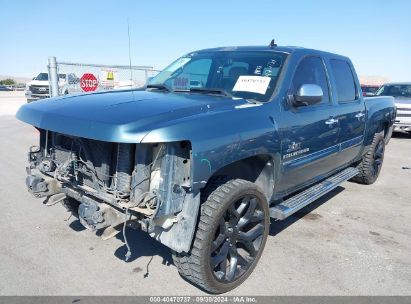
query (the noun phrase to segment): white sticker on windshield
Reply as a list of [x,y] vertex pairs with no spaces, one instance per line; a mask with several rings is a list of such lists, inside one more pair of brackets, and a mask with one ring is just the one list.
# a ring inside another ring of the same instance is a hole
[[263,95],[266,94],[267,89],[271,79],[270,77],[262,76],[239,76],[238,80],[237,81],[232,90],[233,91],[240,91],[258,93]]

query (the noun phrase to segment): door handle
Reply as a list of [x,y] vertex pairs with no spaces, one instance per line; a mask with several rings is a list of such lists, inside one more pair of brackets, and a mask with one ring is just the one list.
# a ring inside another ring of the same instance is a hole
[[360,119],[366,115],[362,112],[360,112],[354,116],[359,119]]
[[334,124],[338,123],[338,119],[331,118],[325,121],[325,124],[330,125],[334,125]]

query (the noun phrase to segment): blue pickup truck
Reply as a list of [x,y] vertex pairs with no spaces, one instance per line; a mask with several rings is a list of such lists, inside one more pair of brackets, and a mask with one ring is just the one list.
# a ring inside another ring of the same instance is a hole
[[[102,231],[102,238],[107,239],[122,231],[128,250],[126,227],[141,229],[172,250],[174,262],[182,276],[210,293],[223,293],[241,284],[255,268],[266,242],[271,218],[281,221],[349,179],[364,184],[373,184],[380,173],[386,144],[391,137],[396,111],[392,97],[363,98],[353,65],[347,57],[301,47],[281,47],[273,43],[268,46],[215,48],[192,52],[173,62],[141,89],[102,92],[41,100],[22,106],[17,113],[17,118],[39,129],[39,144],[29,149],[26,184],[30,192],[39,197],[45,197],[48,205],[60,202],[88,228]],[[132,254],[129,249],[126,259]]]

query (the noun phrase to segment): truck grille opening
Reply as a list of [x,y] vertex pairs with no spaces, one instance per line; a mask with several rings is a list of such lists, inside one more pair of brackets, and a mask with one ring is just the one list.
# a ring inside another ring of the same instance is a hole
[[[75,157],[82,162],[84,166],[90,170],[94,169],[98,179],[103,182],[107,186],[109,186],[110,178],[110,160],[112,148],[112,144],[89,139],[68,137],[60,134],[55,134],[55,142],[54,147],[55,159],[58,164],[62,164],[73,157]],[[94,185],[91,181],[92,177],[83,174],[83,182],[87,185],[92,187]]]
[[90,187],[96,190],[104,189],[108,190],[112,189],[118,191],[123,194],[127,195],[130,190],[130,183],[133,164],[135,145],[131,144],[122,144],[106,142],[90,139],[69,136],[49,131],[47,149],[56,166],[60,173],[63,172],[68,179],[76,184]]
[[29,89],[32,93],[33,94],[48,94],[49,92],[49,88],[48,86],[36,85],[31,85],[29,88]]
[[80,201],[85,196],[92,196],[100,201],[123,208],[127,206],[133,210],[149,216],[154,214],[158,207],[157,215],[173,214],[181,211],[183,201],[191,186],[191,143],[187,141],[160,143],[143,143],[137,144],[105,142],[96,140],[77,137],[40,129],[40,146],[31,148],[29,154],[30,170],[38,170],[41,174],[29,174],[34,178],[38,177],[43,180],[47,178],[57,183],[55,188],[73,198]]

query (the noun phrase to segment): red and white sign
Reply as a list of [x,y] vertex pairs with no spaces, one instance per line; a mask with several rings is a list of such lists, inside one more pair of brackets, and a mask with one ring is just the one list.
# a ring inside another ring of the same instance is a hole
[[96,77],[93,74],[89,73],[85,73],[80,79],[80,83],[81,89],[85,92],[95,91],[97,89],[98,85],[98,81]]

